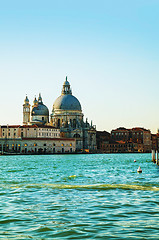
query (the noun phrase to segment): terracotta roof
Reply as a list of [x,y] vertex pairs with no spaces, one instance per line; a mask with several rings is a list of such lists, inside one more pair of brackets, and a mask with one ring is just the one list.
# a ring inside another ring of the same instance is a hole
[[110,133],[106,131],[97,131],[96,134],[102,136],[106,136],[110,135]]
[[157,137],[158,134],[151,134],[152,137]]
[[141,127],[136,127],[131,129],[133,130],[131,131],[145,131],[149,132],[150,130],[145,129]]
[[115,141],[120,144],[125,144],[126,142],[121,140],[119,141]]
[[53,126],[49,126],[45,125],[47,126],[43,125],[38,127],[39,128],[46,128],[57,129],[61,130],[58,128]]
[[60,129],[53,126],[49,126],[41,125],[43,126],[38,126],[35,124],[33,125],[23,125],[19,127],[22,128],[43,128],[56,129]]
[[73,138],[22,138],[22,140],[37,140],[35,141],[44,140],[46,141],[49,140],[55,141],[55,140],[59,141],[63,141],[67,140],[71,141],[75,141],[75,139]]
[[21,125],[20,128],[38,128],[38,126],[36,125]]
[[117,131],[118,132],[126,132],[124,131],[129,132],[131,130],[124,128],[118,128],[114,130],[111,131],[113,132]]
[[19,125],[2,125],[1,128],[19,128],[21,126]]

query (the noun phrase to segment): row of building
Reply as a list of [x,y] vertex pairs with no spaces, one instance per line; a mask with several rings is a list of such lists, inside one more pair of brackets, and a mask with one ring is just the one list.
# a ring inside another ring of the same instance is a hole
[[10,125],[0,126],[0,152],[30,154],[49,153],[62,153],[85,152],[112,153],[129,153],[140,152],[142,153],[151,152],[152,149],[159,150],[159,134],[151,134],[150,130],[142,128],[131,128],[133,129],[119,128],[113,130],[109,133],[105,131],[96,131],[96,138],[97,148],[92,150],[91,148],[85,149],[77,149],[77,142],[80,138],[75,136],[71,138],[70,137],[66,137],[60,129],[53,126],[39,125],[33,124],[35,125]]
[[159,145],[159,134],[151,134],[151,131],[143,128],[138,127],[130,129],[126,129],[126,128],[121,127],[111,131],[111,133],[104,131],[97,131],[97,146],[98,152],[105,153],[130,153],[139,152],[144,153],[151,152],[152,149],[157,150]]
[[73,138],[69,138],[61,137],[60,131],[61,130],[54,127],[48,126],[26,125],[10,125],[12,126],[6,125],[8,126],[0,126],[0,151],[4,153],[26,153],[36,154],[43,153],[71,153],[76,151],[76,140]]

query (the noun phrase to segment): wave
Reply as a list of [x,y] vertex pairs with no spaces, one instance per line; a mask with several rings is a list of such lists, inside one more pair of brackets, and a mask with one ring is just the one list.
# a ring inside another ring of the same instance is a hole
[[[159,187],[151,186],[134,185],[128,184],[100,184],[82,185],[64,184],[51,184],[47,183],[43,184],[40,183],[36,184],[10,184],[10,186],[6,186],[7,188],[9,187],[13,189],[16,188],[44,188],[61,189],[68,189],[85,190],[110,190],[115,189],[128,190],[132,190],[149,191],[159,191]],[[0,186],[5,188],[4,184],[3,184]]]

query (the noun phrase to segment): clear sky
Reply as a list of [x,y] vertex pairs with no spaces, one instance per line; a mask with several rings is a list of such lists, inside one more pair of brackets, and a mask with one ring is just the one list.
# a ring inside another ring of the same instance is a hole
[[26,93],[31,103],[31,105],[35,95],[41,92],[44,104],[47,105],[51,113],[53,103],[60,94],[65,77],[67,75],[72,88],[73,94],[78,98],[81,103],[84,115],[96,125],[98,130],[104,130],[109,131],[120,126],[129,128],[138,126],[147,128],[155,133],[159,127],[159,0],[57,0],[37,0],[17,1],[7,0],[0,2],[0,81],[1,85],[0,90],[0,124],[22,124],[22,106]]

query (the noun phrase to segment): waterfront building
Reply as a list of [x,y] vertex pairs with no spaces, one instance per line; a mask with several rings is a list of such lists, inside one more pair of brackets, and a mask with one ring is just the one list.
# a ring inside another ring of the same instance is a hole
[[158,150],[158,138],[159,134],[151,134],[152,146],[152,150]]
[[125,153],[136,152],[140,152],[139,148],[138,148],[139,146],[134,143],[130,141],[126,141],[126,142],[121,140],[119,141],[114,141],[112,140],[108,142],[102,142],[101,145],[101,151],[104,153]]
[[76,143],[75,139],[68,138],[64,138],[60,136],[60,129],[55,128],[51,126],[47,126],[27,125],[6,125],[4,126],[0,126],[0,152],[28,154],[49,153],[71,153],[76,151]]
[[69,138],[75,138],[76,140],[76,145],[77,151],[81,151],[84,149],[86,149],[92,152],[96,151],[96,126],[93,126],[92,122],[91,120],[91,124],[89,124],[87,118],[85,122],[83,118],[82,108],[81,105],[79,101],[76,97],[72,95],[72,91],[69,83],[66,76],[66,79],[63,85],[62,91],[60,96],[56,99],[53,105],[50,124],[55,127],[59,127],[62,134],[62,136]]
[[129,140],[131,136],[130,135],[130,130],[123,127],[119,127],[121,128],[118,128],[114,130],[111,131],[111,139],[115,141],[120,141],[120,140],[124,141],[128,141]]
[[76,141],[76,151],[81,152],[85,151],[90,152],[95,152],[97,148],[96,145],[96,127],[92,123],[90,124],[87,119],[84,122],[84,116],[81,105],[79,101],[76,97],[72,95],[72,90],[66,76],[66,80],[64,82],[61,94],[55,101],[53,105],[52,112],[50,116],[50,121],[49,118],[49,111],[47,107],[43,103],[42,98],[40,93],[38,100],[35,97],[33,104],[32,109],[30,109],[30,105],[28,97],[26,97],[24,102],[23,109],[23,124],[28,125],[47,126],[51,126],[57,129],[60,129],[60,133],[61,137],[75,139]]
[[110,138],[111,139],[102,138],[102,134],[103,136],[104,132],[98,132],[98,139],[100,139],[100,144],[98,144],[98,151],[101,152],[107,153],[130,152],[151,152],[152,146],[152,138],[150,130],[149,130],[142,128],[137,128],[127,129],[122,127],[121,129],[121,127],[111,131]]
[[34,124],[35,125],[10,125],[0,126],[0,138],[6,139],[13,139],[22,137],[23,138],[60,138],[60,129],[51,126],[47,126],[43,125],[38,126]]
[[97,148],[98,152],[102,152],[100,151],[104,152],[103,145],[103,143],[108,144],[110,141],[111,137],[109,132],[105,131],[97,131],[96,136],[97,144]]
[[143,144],[143,148],[144,148],[143,152],[150,152],[152,148],[151,132],[152,131],[143,128],[135,127],[137,128],[132,128],[131,130],[132,136],[132,140],[134,143]]
[[109,143],[105,142],[102,142],[101,145],[101,152],[106,153],[134,153],[141,152],[139,153],[147,152],[151,152],[149,151],[145,150],[144,145],[139,143],[135,143],[131,141],[126,141],[126,142],[121,140],[119,141],[110,141]]
[[157,133],[156,136],[156,151],[157,149],[159,153],[159,133]]

